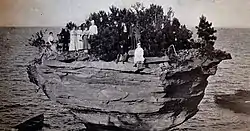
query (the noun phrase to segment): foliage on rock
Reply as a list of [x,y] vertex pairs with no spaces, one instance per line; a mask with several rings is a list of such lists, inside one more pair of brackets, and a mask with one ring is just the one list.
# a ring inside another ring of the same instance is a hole
[[[110,7],[110,12],[101,11],[90,14],[90,16],[83,25],[89,26],[89,21],[94,20],[96,25],[98,26],[98,34],[91,43],[92,44],[92,48],[91,52],[101,59],[110,61],[116,58],[111,56],[116,56],[117,52],[116,48],[120,42],[120,38],[119,33],[117,28],[114,27],[116,22],[119,26],[123,21],[129,30],[133,24],[138,28],[141,38],[140,40],[145,51],[145,56],[161,56],[165,54],[168,47],[172,44],[174,44],[177,50],[191,48],[191,42],[192,32],[187,29],[185,25],[181,25],[177,18],[173,18],[174,13],[171,7],[168,11],[165,16],[162,6],[151,4],[149,8],[144,7],[142,3],[137,3],[128,9],[125,8],[123,9],[113,6]],[[132,45],[129,43],[129,48]]]
[[41,30],[37,32],[33,35],[32,36],[30,39],[28,39],[30,45],[33,46],[37,47],[41,47],[45,44],[44,35],[46,34],[47,30]]

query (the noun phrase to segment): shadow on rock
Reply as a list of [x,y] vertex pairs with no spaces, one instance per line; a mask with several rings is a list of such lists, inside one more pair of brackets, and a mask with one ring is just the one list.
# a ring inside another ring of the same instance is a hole
[[44,124],[44,114],[39,114],[39,115],[32,117],[19,124],[14,127],[16,129],[18,129],[18,131],[36,131],[40,130],[44,127],[48,127],[50,125]]

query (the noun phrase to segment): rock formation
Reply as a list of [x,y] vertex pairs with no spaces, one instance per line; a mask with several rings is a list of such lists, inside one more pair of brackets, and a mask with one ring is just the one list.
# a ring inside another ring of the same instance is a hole
[[242,90],[237,90],[235,94],[227,94],[219,95],[215,95],[215,103],[224,108],[228,108],[237,113],[244,113],[250,115],[250,91]]
[[191,54],[198,51],[192,50],[188,50],[189,54],[185,58],[180,64],[175,64],[170,62],[163,64],[157,64],[151,63],[149,67],[138,73],[131,63],[120,63],[96,61],[76,61],[69,63],[62,62],[55,60],[45,60],[42,65],[34,62],[28,66],[28,74],[31,81],[44,91],[45,94],[52,100],[64,105],[64,108],[70,109],[71,114],[81,120],[84,124],[87,130],[132,131],[153,131],[168,130],[181,124],[196,114],[198,110],[197,108],[204,95],[205,89],[208,83],[207,79],[210,75],[214,75],[217,69],[217,65],[223,60],[231,58],[230,54],[225,53],[214,58],[210,59],[203,57],[193,57]]

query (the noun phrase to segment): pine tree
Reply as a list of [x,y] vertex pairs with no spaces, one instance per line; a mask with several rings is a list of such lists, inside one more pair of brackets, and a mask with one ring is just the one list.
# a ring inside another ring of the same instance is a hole
[[198,38],[200,39],[201,49],[201,50],[203,54],[207,54],[211,53],[214,49],[214,45],[215,41],[217,38],[215,35],[216,31],[217,32],[214,28],[213,26],[212,28],[212,23],[207,21],[205,16],[202,15],[200,18],[200,21],[198,26],[196,26]]
[[189,41],[192,37],[192,31],[188,30],[185,25],[181,25],[178,19],[177,18],[173,18],[172,25],[171,25],[169,30],[170,30],[168,41],[175,46],[176,50],[187,49],[191,48],[191,43]]

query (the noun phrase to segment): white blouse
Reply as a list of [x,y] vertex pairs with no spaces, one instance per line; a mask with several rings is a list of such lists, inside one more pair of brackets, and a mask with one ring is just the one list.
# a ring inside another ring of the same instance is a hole
[[97,35],[98,34],[98,30],[96,25],[91,25],[89,28],[89,35]]
[[52,43],[50,42],[55,41],[54,40],[53,36],[49,35],[48,40],[47,39],[48,43],[50,43],[52,46]]

